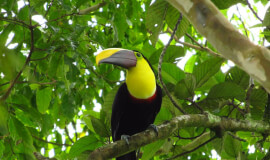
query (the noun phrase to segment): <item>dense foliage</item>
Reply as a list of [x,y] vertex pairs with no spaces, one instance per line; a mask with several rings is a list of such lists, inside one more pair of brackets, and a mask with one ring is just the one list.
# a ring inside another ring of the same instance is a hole
[[[90,152],[101,146],[111,142],[110,131],[110,125],[111,105],[118,87],[123,80],[124,75],[121,68],[110,65],[101,65],[97,67],[95,63],[95,55],[99,50],[107,48],[125,48],[142,52],[149,60],[157,73],[159,56],[164,46],[164,38],[169,37],[179,17],[180,13],[165,1],[161,0],[152,1],[146,0],[141,1],[135,0],[91,0],[28,0],[0,0],[0,94],[1,98],[0,107],[0,159],[41,159],[49,156],[58,159],[86,159]],[[200,113],[202,109],[216,115],[238,119],[250,119],[270,121],[270,113],[264,111],[268,101],[267,93],[257,82],[253,83],[248,74],[221,57],[216,55],[215,50],[193,27],[184,16],[174,38],[166,52],[162,66],[162,77],[168,89],[181,107],[189,114]],[[190,128],[181,128],[168,139],[158,141],[141,148],[142,159],[165,159],[192,149],[195,151],[178,158],[182,159],[212,159],[215,152],[224,159],[261,159],[269,148],[268,136],[250,132],[229,133],[224,131],[212,141],[196,149],[202,142],[192,144],[193,140],[212,130],[198,126]],[[266,0],[256,0],[253,5],[244,0],[212,0],[225,16],[230,15],[230,19],[241,32],[260,45],[270,42],[270,8],[266,13],[265,17],[252,26],[245,25],[247,22],[256,18],[250,7],[257,13],[257,5],[264,6],[270,3]],[[181,114],[164,93],[162,108],[154,123],[159,124]],[[248,13],[250,19],[243,19],[239,11],[232,15],[228,12],[230,7],[236,9],[240,8]],[[256,28],[260,33],[255,34],[248,30]],[[185,62],[181,59],[188,59],[183,68],[177,67]],[[229,66],[228,71],[220,70]],[[249,150],[255,147],[254,152]]]

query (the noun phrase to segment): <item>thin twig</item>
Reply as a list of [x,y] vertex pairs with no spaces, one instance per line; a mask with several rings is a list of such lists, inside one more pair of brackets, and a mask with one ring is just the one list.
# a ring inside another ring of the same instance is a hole
[[190,103],[196,107],[196,108],[200,110],[201,113],[204,113],[204,111],[196,102],[189,98],[186,98],[186,100],[189,100],[187,101],[192,102]]
[[168,42],[164,47],[161,53],[159,58],[158,71],[158,76],[163,89],[164,89],[165,93],[167,94],[171,101],[177,109],[183,113],[183,114],[187,114],[186,113],[177,103],[173,98],[171,94],[169,92],[167,88],[162,79],[161,70],[162,63],[164,55],[165,55],[166,51],[172,40],[173,39],[177,29],[182,19],[182,14],[180,14],[180,16],[176,24],[172,34],[171,35],[171,36]]
[[202,48],[204,48],[200,43],[195,40],[192,36],[187,33],[185,35],[188,37],[195,43]]
[[54,145],[61,146],[73,146],[69,144],[63,144],[52,142],[48,142],[50,141],[45,140],[34,135],[32,135],[32,137],[40,141]]
[[75,140],[79,139],[78,138],[78,134],[76,128],[76,124],[73,120],[72,122],[72,125],[75,131]]
[[246,113],[246,111],[240,108],[239,107],[240,103],[238,104],[234,104],[234,100],[231,101],[233,102],[228,102],[228,105],[235,107],[233,108],[236,109],[243,115],[247,114]]
[[[8,97],[11,92],[12,89],[21,75],[23,71],[29,63],[31,58],[31,56],[34,51],[34,27],[32,25],[32,17],[31,19],[32,14],[30,12],[29,17],[29,22],[30,38],[31,36],[30,41],[31,46],[30,49],[29,54],[22,68],[19,72],[15,78],[12,82],[11,84],[4,95],[0,98],[0,102],[3,101],[5,101]],[[31,8],[30,3],[30,1],[28,1],[29,3],[29,8]]]
[[[219,54],[210,49],[210,48],[202,46],[203,45],[196,45],[185,42],[180,41],[178,37],[175,35],[174,38],[177,42],[183,45],[197,50],[204,51],[205,51],[213,55],[214,56],[218,57],[223,58],[222,55]],[[172,34],[172,31],[168,29],[167,28],[167,32],[171,34]],[[196,40],[191,37],[193,39],[194,43],[199,44]]]
[[98,4],[85,9],[78,12],[71,13],[67,14],[65,14],[55,19],[53,19],[42,24],[37,24],[33,27],[43,26],[42,25],[53,22],[57,21],[66,17],[71,16],[83,15],[88,14],[92,12],[97,10],[107,4],[106,2],[102,2]]
[[263,22],[263,21],[254,10],[248,0],[246,0],[247,3],[249,8],[257,18],[258,19],[262,22]]
[[48,4],[48,7],[46,13],[44,14],[44,18],[46,18],[46,17],[49,12],[50,8],[51,8],[54,1],[55,0],[51,0],[50,4]]
[[[41,82],[27,81],[17,81],[16,84],[20,84],[27,83],[32,84],[47,85],[55,84],[57,81],[53,79],[53,81],[51,82]],[[0,88],[1,87],[5,85],[12,83],[10,82],[6,82],[2,84],[0,84]]]
[[15,19],[12,19],[4,17],[0,17],[0,21],[1,20],[14,23],[20,25],[29,29],[32,27],[24,22],[24,21],[17,19],[13,18]]
[[248,32],[244,22],[242,19],[238,6],[236,4],[236,8],[238,12],[239,16],[239,18],[243,26],[246,36],[248,37]]
[[246,112],[249,113],[250,111],[250,100],[251,92],[254,87],[254,81],[250,76],[249,86],[248,90],[246,94],[246,104],[245,109],[246,107]]
[[231,132],[228,131],[227,133],[235,139],[240,140],[238,141],[246,142],[246,140],[239,137],[235,135]]
[[189,151],[187,151],[172,157],[167,159],[168,160],[176,159],[177,158],[185,155],[189,153],[191,153],[195,151],[201,147],[212,141],[216,138],[218,137],[215,136],[211,138],[205,142],[193,149]]
[[71,142],[74,143],[74,142],[71,137],[70,138],[69,132],[66,126],[64,129],[66,133],[66,134]]

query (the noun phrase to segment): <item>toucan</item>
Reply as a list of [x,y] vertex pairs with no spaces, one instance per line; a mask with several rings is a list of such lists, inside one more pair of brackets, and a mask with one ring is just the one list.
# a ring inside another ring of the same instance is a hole
[[[112,48],[101,51],[96,57],[96,64],[107,63],[115,65],[120,66],[126,69],[126,78],[125,83],[121,84],[116,94],[113,104],[112,108],[111,125],[111,129],[113,141],[123,139],[127,140],[128,137],[145,130],[151,126],[155,128],[153,124],[156,116],[160,110],[161,105],[162,101],[162,90],[160,86],[156,83],[155,75],[151,66],[147,59],[143,55],[142,53],[136,51],[118,48]],[[136,160],[136,152],[132,150],[132,152],[116,158],[116,160]]]

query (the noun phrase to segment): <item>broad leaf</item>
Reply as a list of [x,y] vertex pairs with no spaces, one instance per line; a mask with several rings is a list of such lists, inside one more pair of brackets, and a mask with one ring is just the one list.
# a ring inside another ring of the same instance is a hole
[[[185,78],[185,74],[181,69],[176,66],[176,64],[168,63],[162,63],[162,69],[161,67],[162,71],[161,72],[163,81],[165,82],[163,83],[171,83],[175,85],[176,84],[180,81],[180,80]],[[153,66],[156,71],[158,71],[158,69],[157,65],[155,65]]]
[[182,99],[188,98],[193,96],[194,94],[194,93],[196,86],[196,81],[195,77],[191,74],[187,74],[185,79],[182,80],[176,85],[175,90],[175,94],[177,98]]
[[152,35],[151,35],[150,39],[153,45],[155,45],[158,39],[159,34],[163,28],[163,21],[164,21],[167,10],[167,9],[169,5],[166,1],[161,0],[157,0],[150,6],[146,13],[146,23],[145,23],[147,28]]
[[[183,47],[180,46],[170,45],[167,49],[165,54],[163,58],[163,62],[171,62],[171,63],[175,62],[176,58],[183,57],[185,55],[185,51]],[[149,59],[149,60],[151,63],[152,64],[157,64],[159,62],[159,58],[161,53],[163,49],[163,47],[162,47],[152,54],[152,55]]]
[[246,73],[237,67],[233,67],[235,68],[232,68],[227,72],[226,77],[226,81],[235,83],[242,87],[244,88],[242,89],[246,89],[248,87],[249,83],[250,76]]
[[4,105],[3,106],[0,102],[0,132],[3,136],[4,135],[8,134],[8,127],[7,129],[8,125],[7,126],[8,121],[9,114],[8,112]]
[[93,135],[89,135],[79,139],[79,140],[75,142],[73,146],[71,148],[69,152],[70,159],[71,158],[73,158],[80,155],[83,152],[89,150],[91,151],[97,148],[103,144]]
[[219,58],[211,58],[200,64],[195,66],[193,70],[193,75],[195,76],[196,80],[196,87],[198,88],[202,86],[208,79],[217,73],[220,69],[221,64],[223,63],[223,59]]
[[142,155],[142,160],[148,160],[152,158],[155,154],[161,147],[165,142],[165,140],[161,140],[157,141],[148,145],[143,148],[144,152],[143,157]]
[[40,113],[45,114],[50,104],[52,93],[52,88],[48,87],[38,90],[37,91],[36,95],[36,99],[38,110]]
[[220,83],[211,88],[207,97],[208,100],[226,99],[229,99],[236,98],[241,101],[244,101],[245,99],[245,92],[242,87],[234,83],[228,82],[223,82],[225,83]]

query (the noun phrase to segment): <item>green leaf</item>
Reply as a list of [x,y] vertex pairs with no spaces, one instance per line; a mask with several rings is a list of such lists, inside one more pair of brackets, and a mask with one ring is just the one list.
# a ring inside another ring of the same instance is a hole
[[13,117],[9,119],[9,124],[8,124],[11,137],[17,144],[14,149],[15,152],[18,153],[22,153],[24,158],[27,159],[32,160],[32,159],[34,160],[35,158],[33,154],[33,153],[35,150],[35,149],[33,145],[33,140],[31,135],[28,129],[19,121],[14,117]]
[[2,141],[1,139],[0,142],[0,157],[3,157],[4,149],[5,151],[5,146],[3,142]]
[[268,96],[266,91],[262,89],[252,89],[250,97],[250,103],[252,106],[257,108],[258,109],[263,110],[266,105],[268,97],[267,99],[267,95]]
[[48,87],[46,87],[46,88],[38,90],[37,91],[36,95],[36,99],[38,110],[40,113],[45,114],[50,104],[52,93],[52,88]]
[[28,21],[29,19],[29,6],[25,5],[24,7],[19,10],[18,17],[21,21]]
[[[64,61],[64,57],[61,53],[57,53],[57,52],[53,54],[52,55],[49,61],[48,75],[52,77],[52,78],[56,77],[60,77],[63,74]],[[62,73],[62,74],[57,74],[58,72],[61,73]]]
[[228,82],[223,82],[225,83],[220,83],[212,87],[209,92],[207,98],[208,100],[223,99],[229,99],[236,98],[241,101],[244,101],[245,99],[245,92],[242,87],[234,83]]
[[71,120],[75,113],[75,109],[76,107],[74,98],[72,94],[65,94],[62,99],[62,103],[61,107],[63,111],[63,113],[65,116],[67,118]]
[[110,125],[111,116],[112,112],[112,107],[115,97],[116,94],[118,90],[120,85],[119,85],[117,86],[116,86],[105,96],[103,105],[102,106],[101,112],[101,116],[105,116],[100,118],[102,118],[107,120]]
[[249,101],[252,106],[250,109],[251,111],[251,117],[256,120],[262,120],[264,113],[265,107],[267,103],[268,97],[268,95],[266,91],[262,89],[252,89],[249,99]]
[[54,128],[54,125],[52,117],[50,114],[44,114],[42,117],[42,121],[43,123],[41,125],[41,130],[40,134],[43,135],[49,135],[51,130]]
[[266,12],[264,17],[263,24],[265,26],[270,26],[270,8],[269,6]]
[[[180,80],[185,78],[185,74],[181,69],[176,66],[176,64],[168,63],[162,63],[162,70],[161,72],[163,81],[165,82],[163,83],[169,83],[167,82],[174,84],[174,85],[178,83]],[[157,65],[155,65],[153,66],[156,71],[158,71],[158,69]]]
[[103,144],[93,135],[88,135],[90,136],[86,136],[81,138],[77,141],[72,146],[69,152],[69,157],[72,158],[79,156],[79,155],[85,151],[90,150],[92,151],[93,150],[101,146]]
[[156,0],[148,9],[146,13],[146,24],[145,22],[146,27],[149,31],[151,34],[150,39],[154,47],[158,39],[159,34],[163,28],[163,22],[165,18],[166,12],[169,5],[166,1],[162,0]]
[[37,127],[37,124],[36,123],[32,121],[31,117],[27,114],[26,114],[21,110],[17,109],[15,112],[16,116],[16,118],[26,126],[29,127],[33,127],[33,128]]
[[[172,103],[168,96],[164,96],[162,100],[162,104],[161,109],[164,108],[169,109],[167,110],[171,113],[168,114],[166,111],[167,120],[171,120],[170,119],[172,114],[172,117],[174,117],[182,114]],[[158,114],[156,119],[157,120],[158,120]],[[181,106],[181,104],[179,103],[177,104]],[[175,100],[176,98],[172,95]],[[160,124],[161,122],[159,123],[157,122],[157,124]],[[166,116],[161,116],[161,117],[165,117]],[[160,110],[159,114],[161,112]],[[167,116],[171,116],[169,117]],[[165,118],[161,118],[163,119]],[[161,121],[163,122],[165,121]]]
[[[167,10],[166,17],[166,22],[172,31],[173,30],[174,30],[176,24],[180,16],[180,12],[176,9],[173,6],[169,5]],[[182,19],[179,25],[177,31],[176,29],[176,34],[177,38],[181,38],[187,31],[188,28],[190,24],[188,20],[185,16],[182,16]]]
[[161,147],[165,142],[165,140],[159,140],[155,142],[147,145],[144,147],[143,148],[144,153],[141,159],[144,160],[148,160],[152,158],[155,154]]
[[107,127],[101,120],[94,117],[91,117],[91,119],[92,125],[96,133],[100,136],[105,137],[109,137],[110,135],[109,127],[108,129]]
[[230,158],[237,158],[240,152],[241,152],[242,146],[240,141],[232,137],[231,135],[225,134],[225,136],[223,138],[222,148],[221,157],[223,154],[225,159],[225,157]]
[[196,81],[196,87],[198,88],[202,86],[208,79],[214,75],[220,70],[221,64],[222,64],[224,60],[221,58],[211,58],[200,64],[195,66],[193,72],[194,77],[195,75]]
[[113,19],[113,23],[115,35],[115,41],[121,41],[124,37],[126,31],[128,27],[128,25],[126,21],[126,17],[125,14],[121,14],[120,12],[115,12]]
[[172,116],[172,114],[168,108],[161,107],[160,111],[157,115],[155,121],[156,124],[161,124],[162,122],[171,120]]
[[210,0],[220,9],[227,9],[231,6],[236,4],[237,3],[244,3],[242,4],[246,3],[245,0],[228,0],[224,1],[216,0]]
[[196,87],[196,81],[195,77],[191,74],[186,74],[186,78],[180,81],[175,87],[175,93],[176,97],[180,99],[184,99],[190,97],[192,97],[194,95],[194,91]]
[[228,82],[232,82],[237,84],[245,89],[248,87],[249,83],[250,76],[246,73],[237,67],[234,67],[230,69],[227,73],[225,79]]
[[8,134],[8,130],[7,126],[9,115],[8,111],[7,110],[4,105],[3,106],[0,102],[0,132],[3,136],[4,135]]
[[193,71],[194,65],[195,67],[195,62],[197,61],[198,57],[197,55],[192,55],[188,60],[185,65],[184,70],[185,72],[192,73]]
[[[176,61],[176,58],[183,57],[185,55],[185,51],[183,47],[174,45],[169,45],[167,49],[165,54],[163,58],[163,62],[168,62],[172,63]],[[161,53],[163,49],[163,47],[157,50],[157,51],[153,53],[149,59],[150,63],[153,64],[157,64],[159,62],[159,58]]]

